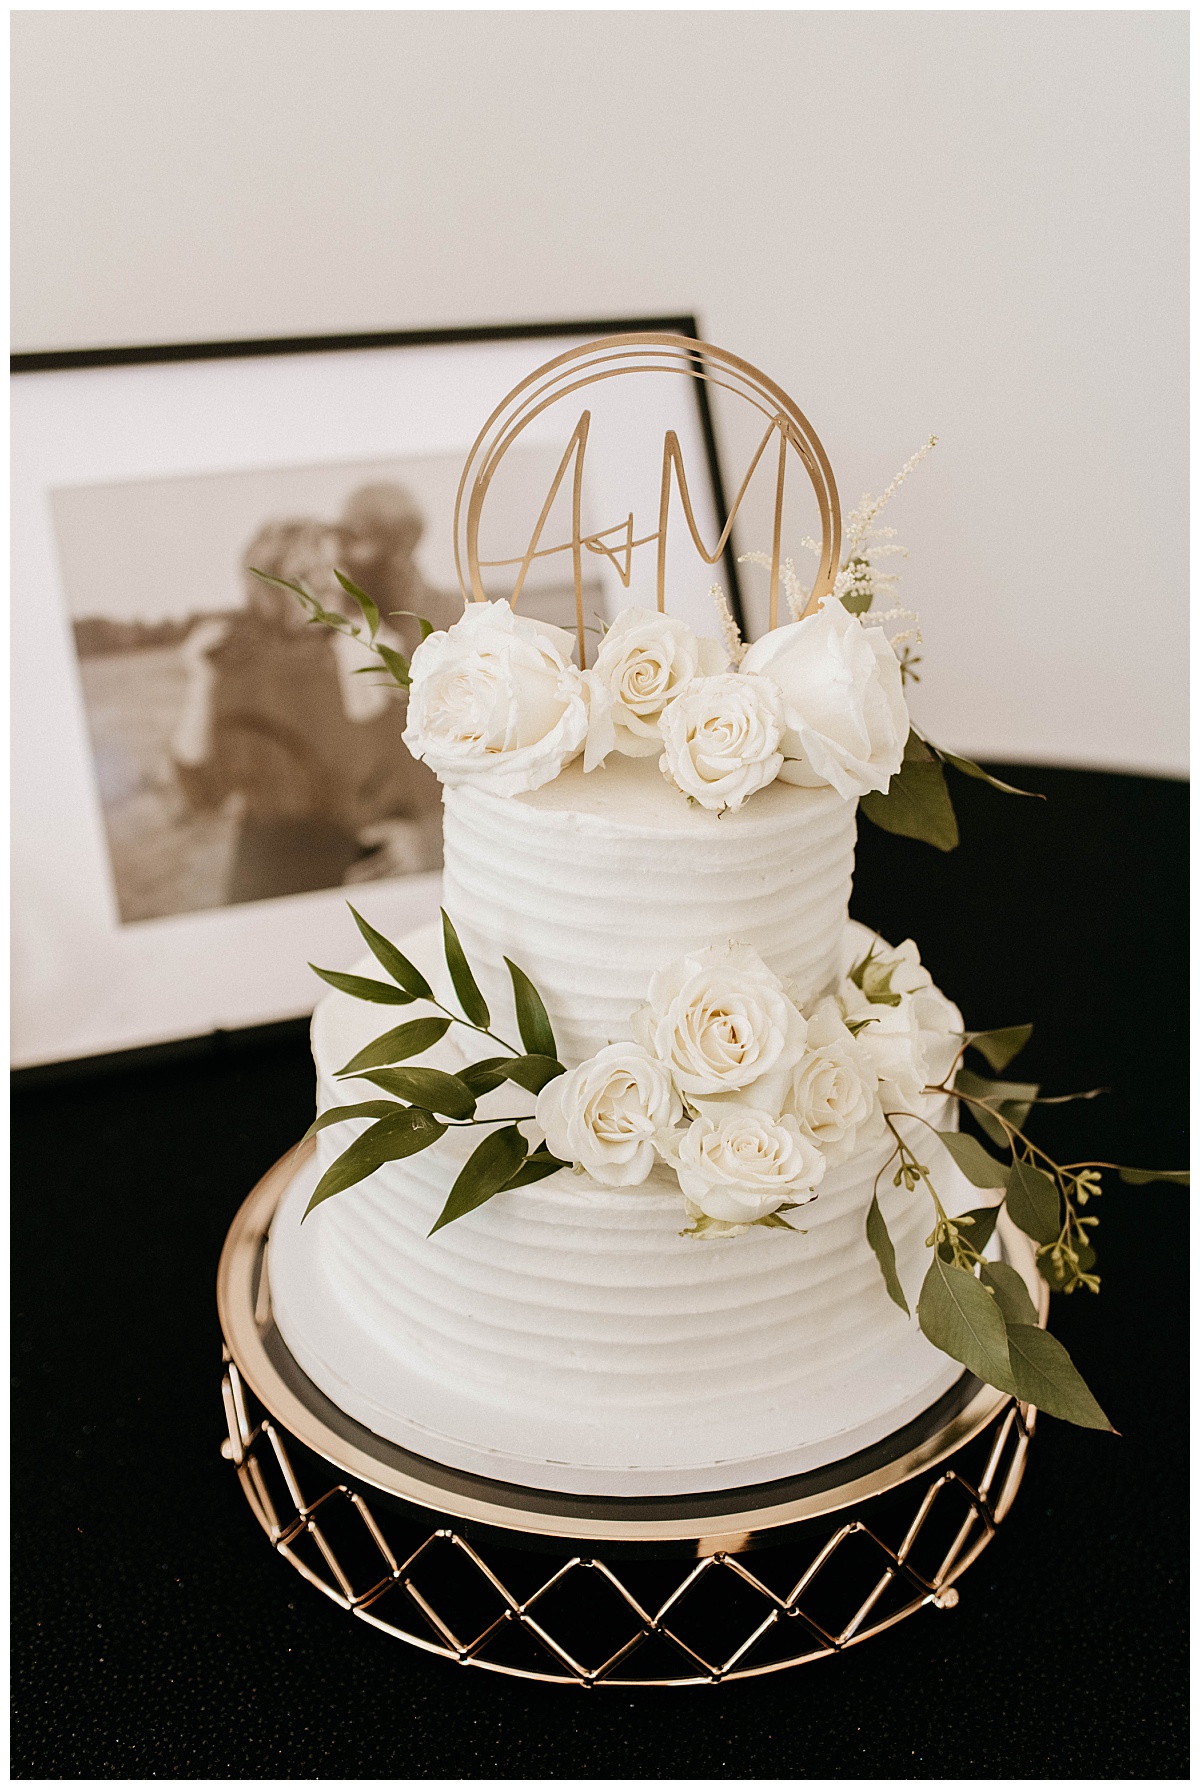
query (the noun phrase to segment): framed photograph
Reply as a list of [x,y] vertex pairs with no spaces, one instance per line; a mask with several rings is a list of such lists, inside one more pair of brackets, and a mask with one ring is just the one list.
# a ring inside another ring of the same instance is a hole
[[[462,612],[452,525],[459,477],[472,443],[501,398],[554,354],[601,335],[649,329],[696,335],[691,317],[15,356],[13,363],[13,1062],[19,1068],[293,1018],[309,1013],[320,989],[307,961],[344,966],[359,952],[345,900],[394,937],[435,916],[440,896],[440,786],[403,746],[404,696],[356,673],[364,657],[352,641],[306,624],[301,605],[256,572],[299,581],[330,605],[347,601],[332,574],[339,567],[374,597],[398,646],[411,652],[420,614],[444,628]],[[599,400],[583,492],[588,529],[624,529],[632,484],[653,504],[664,429],[677,430],[701,531],[715,542],[726,515],[705,386],[692,379]],[[489,564],[522,555],[560,463],[572,424],[548,410],[510,452],[489,504]],[[584,595],[592,627],[631,601],[654,602],[652,563],[622,581],[613,556],[596,555]],[[569,559],[549,555],[534,562],[521,595],[521,609],[572,627],[576,605]],[[707,584],[672,594],[671,608],[712,632]],[[737,608],[736,559],[730,547],[718,577]]]

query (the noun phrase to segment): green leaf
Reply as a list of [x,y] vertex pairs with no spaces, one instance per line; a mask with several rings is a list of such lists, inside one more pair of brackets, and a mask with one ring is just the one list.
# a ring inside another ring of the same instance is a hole
[[938,1131],[938,1135],[957,1165],[973,1185],[987,1189],[1003,1189],[1008,1177],[1008,1170],[994,1159],[973,1136],[958,1131]]
[[506,1066],[512,1059],[505,1057],[494,1057],[481,1060],[457,1072],[460,1080],[478,1097],[493,1091],[507,1081]]
[[969,1104],[971,1115],[994,1143],[1006,1150],[1010,1148],[1008,1136],[997,1114],[1001,1115],[1017,1128],[1022,1128],[1039,1090],[1038,1084],[996,1081],[979,1076],[962,1067],[958,1072],[954,1085],[956,1090],[989,1103],[989,1109]]
[[980,1269],[980,1278],[983,1284],[991,1289],[1006,1325],[1037,1325],[1037,1312],[1030,1297],[1025,1283],[1019,1272],[1005,1262],[985,1263]]
[[511,1125],[486,1136],[472,1153],[454,1183],[443,1208],[429,1235],[480,1206],[502,1190],[523,1165],[527,1155],[527,1143],[517,1125]]
[[762,1216],[752,1221],[754,1226],[766,1228],[781,1228],[796,1235],[796,1228],[791,1223],[777,1211]]
[[1001,1073],[1028,1042],[1033,1030],[1032,1024],[1028,1024],[966,1034],[967,1043],[979,1051],[995,1072]]
[[410,663],[401,653],[381,642],[376,642],[374,649],[397,684],[407,690],[411,685]]
[[393,616],[406,616],[417,620],[419,624],[420,638],[422,642],[435,632],[434,624],[424,617],[412,611],[400,610],[389,612]]
[[362,1072],[360,1078],[371,1082],[391,1094],[449,1118],[463,1120],[474,1116],[477,1099],[470,1088],[458,1077],[433,1068],[417,1066],[404,1068],[381,1068]]
[[376,1038],[335,1074],[340,1078],[357,1075],[360,1071],[399,1063],[430,1048],[440,1040],[449,1028],[451,1021],[443,1017],[431,1017],[410,1021]]
[[911,732],[899,774],[892,777],[886,795],[874,790],[860,798],[860,810],[876,825],[886,831],[926,842],[943,851],[952,850],[959,843],[959,833],[942,766]]
[[529,1053],[557,1060],[557,1049],[551,1025],[542,1000],[533,984],[523,971],[505,956],[513,987],[516,1012],[521,1039]]
[[966,1240],[975,1250],[982,1251],[993,1234],[1000,1209],[999,1205],[971,1209],[956,1216],[954,1221],[961,1226],[968,1217],[974,1221],[971,1225],[965,1227],[963,1233]]
[[1009,1216],[1018,1227],[1037,1242],[1047,1244],[1054,1242],[1059,1236],[1061,1225],[1059,1193],[1055,1181],[1042,1170],[1030,1163],[1018,1160],[1013,1163],[1007,1179],[1006,1205]]
[[1185,1186],[1190,1185],[1190,1171],[1151,1170],[1131,1168],[1119,1168],[1119,1179],[1126,1184],[1136,1186],[1159,1182]]
[[1036,1406],[1038,1410],[1084,1427],[1116,1432],[1076,1369],[1064,1347],[1052,1336],[1035,1325],[1015,1324],[1008,1328],[1008,1349],[1015,1389],[1019,1398]]
[[570,1168],[572,1164],[561,1161],[542,1149],[530,1155],[518,1170],[504,1185],[502,1191],[507,1191],[539,1181],[561,1170]]
[[343,590],[352,597],[358,605],[369,627],[369,639],[373,643],[380,625],[380,616],[378,608],[373,599],[360,587],[335,568],[335,576]]
[[296,596],[308,612],[310,624],[320,624],[354,636],[358,636],[358,629],[339,613],[325,610],[318,600],[299,584],[251,567],[251,573],[263,581],[287,590]]
[[392,1101],[375,1100],[327,1109],[320,1114],[309,1128],[301,1142],[305,1141],[331,1124],[357,1118],[383,1118],[402,1110]]
[[873,1194],[866,1220],[866,1233],[867,1239],[878,1261],[889,1297],[903,1310],[906,1316],[911,1315],[896,1268],[894,1248],[875,1194]]
[[944,1263],[935,1251],[918,1300],[917,1314],[921,1329],[931,1342],[954,1360],[961,1363],[982,1380],[1008,1393],[1014,1391],[1003,1317],[996,1300],[969,1271]]
[[564,1066],[553,1057],[532,1054],[504,1060],[506,1077],[532,1094],[538,1094],[549,1082],[565,1073]]
[[356,998],[375,1003],[399,1005],[409,1004],[415,997],[404,990],[374,979],[323,969],[310,963],[309,968],[331,986]]
[[951,765],[962,774],[984,782],[1001,792],[1033,799],[1046,799],[1043,793],[1027,791],[999,780],[973,761],[934,746],[933,750],[942,761]]
[[433,999],[432,989],[420,971],[388,940],[365,920],[351,905],[347,904],[363,937],[374,955],[391,977],[414,998]]
[[387,1161],[401,1159],[424,1150],[444,1135],[446,1128],[428,1112],[416,1107],[401,1108],[394,1116],[382,1119],[356,1140],[335,1161],[321,1178],[306,1208],[305,1218],[323,1201],[364,1179]]
[[486,1028],[490,1025],[490,1015],[488,1007],[472,973],[452,922],[442,909],[444,954],[458,1001],[467,1020],[477,1027]]

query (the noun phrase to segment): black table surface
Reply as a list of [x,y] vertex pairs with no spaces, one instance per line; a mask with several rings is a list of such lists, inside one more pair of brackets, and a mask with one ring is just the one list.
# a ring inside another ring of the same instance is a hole
[[[14,1774],[28,1778],[1181,1777],[1186,1768],[1186,1190],[1111,1186],[1100,1201],[1102,1293],[1055,1300],[1051,1319],[1120,1431],[1120,1438],[1042,1421],[1013,1514],[961,1587],[957,1610],[929,1610],[845,1655],[772,1678],[690,1691],[581,1691],[525,1684],[427,1657],[355,1622],[308,1588],[267,1546],[224,1459],[214,1275],[223,1235],[247,1190],[307,1127],[314,1092],[303,1031],[290,1026],[161,1057],[18,1076],[14,1108]],[[1021,1067],[1056,1091],[1108,1086],[1106,1100],[1042,1110],[1040,1137],[1080,1156],[1175,1167],[1186,1157],[1186,786],[1168,781],[1026,767],[1012,775],[1050,798],[1029,803],[956,779],[964,844],[950,856],[862,825],[853,913],[891,938],[915,937],[932,972],[975,1027],[1036,1021]]]

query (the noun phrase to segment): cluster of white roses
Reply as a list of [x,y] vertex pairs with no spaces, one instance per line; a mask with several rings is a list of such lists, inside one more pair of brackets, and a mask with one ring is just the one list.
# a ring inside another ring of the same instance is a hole
[[658,757],[663,774],[690,799],[713,812],[739,808],[748,797],[777,779],[807,786],[830,785],[847,800],[886,789],[900,767],[909,728],[899,664],[883,629],[868,625],[830,597],[814,615],[776,629],[749,647],[733,670],[724,647],[669,616],[638,608],[623,611],[605,633],[594,667],[582,673],[572,661],[573,637],[555,626],[517,615],[506,601],[471,604],[449,631],[432,633],[413,654],[406,743],[450,788],[471,783],[507,797],[540,788],[582,753],[585,772],[603,764],[610,753]]
[[911,940],[894,951],[876,942],[860,962],[853,960],[862,936],[851,928],[841,984],[806,1016],[756,952],[736,943],[692,952],[652,978],[647,1001],[634,1017],[635,1041],[610,1044],[584,1063],[549,1083],[538,1097],[536,1116],[552,1153],[608,1187],[643,1185],[660,1162],[674,1171],[693,1221],[703,1233],[731,1234],[812,1199],[825,1172],[883,1135],[885,1111],[922,1109],[925,1088],[948,1074],[962,1041],[959,1011],[934,988]]

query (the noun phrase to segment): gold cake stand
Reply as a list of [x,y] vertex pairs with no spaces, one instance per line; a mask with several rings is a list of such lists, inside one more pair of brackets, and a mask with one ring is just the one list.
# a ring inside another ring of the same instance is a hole
[[[957,1582],[992,1539],[1018,1491],[1037,1412],[965,1374],[932,1408],[884,1441],[827,1468],[743,1490],[638,1499],[575,1496],[534,1490],[447,1468],[393,1445],[340,1411],[300,1370],[275,1327],[266,1268],[266,1244],[271,1217],[312,1142],[283,1157],[249,1195],[230,1229],[218,1269],[218,1306],[225,1346],[222,1388],[229,1434],[222,1447],[271,1546],[315,1588],[359,1620],[447,1660],[524,1678],[582,1686],[695,1686],[752,1677],[827,1657],[880,1633],[929,1604],[946,1610],[958,1603]],[[1035,1271],[1032,1245],[1001,1215],[998,1232],[1005,1257],[1024,1275],[1045,1324],[1048,1294]]]

